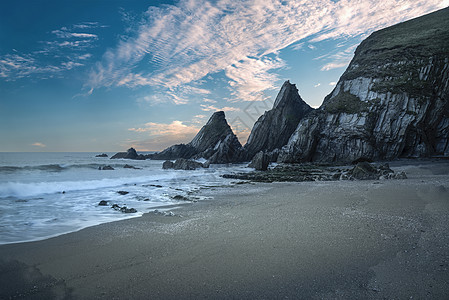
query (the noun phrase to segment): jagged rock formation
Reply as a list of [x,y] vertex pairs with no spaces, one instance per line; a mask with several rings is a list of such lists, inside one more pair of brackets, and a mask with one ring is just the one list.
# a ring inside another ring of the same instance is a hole
[[150,159],[172,160],[180,158],[191,159],[198,159],[202,158],[207,159],[209,163],[215,164],[222,163],[232,163],[240,160],[243,152],[243,148],[231,128],[226,121],[224,111],[214,113],[206,124],[201,129],[191,142],[187,144],[181,144],[172,146],[160,152],[149,156]]
[[147,158],[145,156],[141,154],[137,154],[136,150],[133,148],[131,148],[126,151],[128,152],[119,152],[112,156],[111,159],[128,159],[143,160]]
[[148,158],[158,160],[173,160],[179,158],[186,158],[186,159],[190,158],[197,153],[197,150],[189,144],[178,144],[176,145],[170,146],[170,147],[158,153],[148,155]]
[[331,94],[326,97],[321,107],[300,121],[288,143],[282,150],[278,158],[278,162],[304,162],[308,161],[335,162],[353,161],[362,158],[377,160],[407,157],[449,156],[449,7],[428,15],[375,32],[360,44],[353,59]]
[[180,158],[173,162],[168,160],[164,162],[162,168],[165,169],[186,170],[194,170],[198,168],[207,168],[208,166],[196,161],[188,159]]
[[272,109],[266,112],[258,119],[254,125],[244,149],[249,160],[254,157],[254,155],[260,151],[265,151],[270,152],[276,149],[279,149],[286,145],[290,137],[297,127],[299,121],[311,111],[313,110],[310,106],[303,101],[299,95],[296,86],[288,81],[285,81],[277,96]]

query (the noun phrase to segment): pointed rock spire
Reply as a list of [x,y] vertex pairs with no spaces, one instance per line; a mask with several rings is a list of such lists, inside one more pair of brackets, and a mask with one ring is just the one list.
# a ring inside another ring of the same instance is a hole
[[223,111],[218,111],[213,114],[205,125],[201,129],[198,133],[189,144],[198,150],[198,152],[202,152],[209,148],[214,147],[218,141],[224,140],[232,131],[226,120],[225,115]]
[[189,144],[180,144],[172,146],[159,153],[154,154],[150,157],[153,159],[167,159],[169,160],[181,158],[208,159],[210,163],[230,163],[239,161],[242,156],[242,150],[243,148],[227,122],[223,111],[218,111],[213,114],[206,124],[201,129]]
[[301,99],[295,84],[291,84],[290,81],[285,81],[277,96],[272,109],[266,112],[256,121],[246,144],[244,148],[247,152],[247,158],[251,159],[254,155],[260,151],[271,151],[283,147],[288,141],[291,135],[295,130],[300,120],[313,110],[310,106]]

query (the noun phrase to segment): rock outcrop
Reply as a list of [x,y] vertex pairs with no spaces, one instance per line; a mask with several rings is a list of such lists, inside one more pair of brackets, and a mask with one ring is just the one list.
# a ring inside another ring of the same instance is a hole
[[115,169],[111,166],[108,165],[104,166],[99,166],[98,170],[113,170]]
[[174,162],[170,161],[171,160],[167,160],[163,162],[162,169],[174,169]]
[[201,129],[189,144],[181,144],[172,146],[158,153],[150,155],[148,158],[162,160],[172,160],[181,158],[188,159],[198,159],[203,158],[213,164],[226,163],[232,163],[241,160],[243,148],[227,122],[223,111],[219,111],[214,113],[206,124]]
[[172,162],[168,160],[164,162],[162,168],[165,169],[186,170],[194,170],[198,168],[205,168],[209,167],[201,163],[193,160],[181,158],[180,158],[173,162]]
[[279,149],[286,145],[290,137],[297,127],[299,121],[309,113],[313,109],[301,99],[295,84],[285,81],[277,96],[272,109],[266,112],[257,120],[252,129],[247,142],[244,147],[248,160],[252,159],[254,155],[260,151],[270,152],[276,149]]
[[449,29],[449,7],[431,14],[375,32],[360,44],[349,66],[330,95],[326,97],[321,107],[301,120],[285,147],[280,151],[278,162],[350,162],[361,158],[375,160],[388,160],[400,157],[412,157],[449,156]]
[[128,159],[143,160],[147,158],[145,156],[141,154],[137,154],[136,150],[133,148],[131,148],[126,151],[128,152],[119,152],[112,156],[111,159]]
[[148,158],[158,160],[174,160],[179,158],[183,158],[187,159],[192,157],[199,152],[193,147],[189,144],[177,144],[172,146],[171,146],[160,152],[153,154],[149,155]]
[[269,162],[269,157],[265,152],[261,151],[254,156],[251,162],[248,166],[249,167],[255,168],[255,170],[263,171],[267,171],[270,160]]
[[[355,167],[343,166],[339,166],[331,164],[317,164],[313,163],[291,164],[280,164],[263,172],[257,170],[252,172],[228,174],[223,174],[223,178],[246,180],[258,182],[293,182],[316,181],[356,180],[386,180],[407,179],[406,173],[403,171],[396,172],[390,169],[389,164],[371,164],[367,162],[359,162]],[[255,157],[259,157],[259,152]]]

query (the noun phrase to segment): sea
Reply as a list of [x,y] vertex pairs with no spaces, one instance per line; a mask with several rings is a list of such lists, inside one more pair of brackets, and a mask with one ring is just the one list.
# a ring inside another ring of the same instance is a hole
[[[190,171],[180,170],[162,170],[163,161],[153,160],[145,160],[109,159],[115,153],[106,153],[109,157],[96,157],[97,153],[62,153],[56,152],[10,153],[0,152],[0,244],[7,244],[40,240],[60,235],[103,223],[141,216],[145,213],[157,211],[161,213],[176,209],[177,205],[186,204],[186,198],[195,201],[202,201],[207,199],[194,194],[201,189],[230,185],[233,180],[220,177],[225,173],[250,171],[245,164],[217,165]],[[111,208],[115,203],[120,207],[134,208],[137,213],[124,213],[118,209]],[[101,170],[105,166],[110,166],[114,170]],[[107,201],[106,207],[99,205],[100,201]]]

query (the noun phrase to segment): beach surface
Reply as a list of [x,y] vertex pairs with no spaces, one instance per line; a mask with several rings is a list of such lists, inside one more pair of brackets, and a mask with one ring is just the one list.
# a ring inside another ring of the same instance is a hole
[[409,178],[404,180],[386,180],[239,184],[233,187],[218,187],[200,191],[201,195],[214,199],[184,205],[173,210],[174,216],[152,213],[137,218],[94,226],[80,231],[41,241],[0,246],[0,299],[270,299],[449,299],[449,162],[416,161],[390,163],[395,171],[405,170]]

